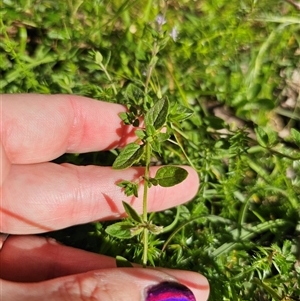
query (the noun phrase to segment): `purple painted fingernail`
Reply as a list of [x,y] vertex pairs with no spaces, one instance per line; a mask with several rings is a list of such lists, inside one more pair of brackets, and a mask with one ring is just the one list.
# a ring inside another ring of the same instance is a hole
[[196,301],[195,297],[191,290],[185,286],[181,284],[174,282],[163,282],[159,284],[151,287],[150,287],[147,292],[146,301]]

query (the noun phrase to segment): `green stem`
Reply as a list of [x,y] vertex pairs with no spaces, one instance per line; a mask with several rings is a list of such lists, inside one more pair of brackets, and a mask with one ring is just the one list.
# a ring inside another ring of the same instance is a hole
[[108,79],[109,80],[114,91],[115,95],[117,95],[117,90],[115,86],[112,81],[112,79],[105,67],[101,62],[100,65],[100,66]]
[[147,228],[144,228],[143,233],[143,260],[142,258],[143,263],[143,267],[145,268],[147,267],[148,255],[148,237],[149,233]]
[[[174,131],[173,135],[174,135],[176,141],[171,140],[173,139],[169,139],[167,140],[175,145],[179,146],[180,149],[185,157],[189,163],[195,170],[200,171],[194,164],[190,159],[185,150],[183,146],[180,142],[180,140],[177,135],[178,132],[181,136],[182,136],[188,140],[189,139],[187,135],[185,135],[183,131],[182,131],[173,124],[171,124],[171,127]],[[192,143],[189,144],[196,150],[198,148]]]
[[173,230],[174,228],[177,224],[179,220],[181,210],[180,207],[177,207],[176,210],[176,215],[172,223],[165,227],[164,228],[162,232],[162,233],[166,233]]
[[[144,224],[147,224],[148,220],[147,195],[148,197],[148,182],[150,171],[151,150],[150,142],[146,141],[145,150],[146,148],[146,163],[144,177],[145,178],[143,196],[143,220]],[[143,267],[146,267],[148,259],[148,241],[149,231],[146,226],[143,231],[143,257],[142,259],[143,263]]]
[[[156,62],[151,62],[149,66],[147,72],[145,84],[145,94],[149,93],[148,92],[148,88],[150,81],[152,73],[155,67]],[[155,41],[153,46],[152,57],[153,59],[156,56],[159,50],[159,48],[157,42],[158,41]]]
[[[150,62],[148,67],[145,84],[145,94],[149,93],[148,92],[148,88],[152,74],[156,64],[156,61]],[[156,40],[155,38],[151,55],[151,61],[155,58],[158,53],[160,49],[159,46],[157,38]],[[162,24],[159,24],[157,31],[160,33],[162,32]],[[163,15],[163,18],[165,18],[167,5],[165,11]]]

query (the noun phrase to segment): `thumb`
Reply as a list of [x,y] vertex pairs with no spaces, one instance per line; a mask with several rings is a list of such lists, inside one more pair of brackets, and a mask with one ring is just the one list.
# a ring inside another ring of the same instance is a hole
[[16,300],[31,301],[40,301],[42,296],[44,300],[50,300],[61,301],[65,300],[80,301],[84,300],[103,301],[169,301],[173,300],[184,301],[206,301],[209,293],[209,286],[207,280],[199,274],[192,272],[162,269],[162,270],[135,268],[114,268],[112,269],[103,269],[75,275],[57,278],[46,281],[34,283],[18,283],[2,280],[0,280],[0,287],[2,287],[2,294],[3,300],[12,301]]

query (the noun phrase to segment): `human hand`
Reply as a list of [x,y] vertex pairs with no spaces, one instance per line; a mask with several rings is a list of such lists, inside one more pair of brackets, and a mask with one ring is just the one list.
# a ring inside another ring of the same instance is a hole
[[[46,238],[24,235],[51,231],[77,224],[100,220],[116,219],[125,216],[121,200],[129,202],[138,212],[142,212],[142,198],[127,198],[116,184],[120,179],[133,180],[144,174],[142,168],[131,168],[121,171],[113,170],[109,167],[89,166],[60,165],[48,162],[65,153],[80,153],[121,147],[133,139],[133,129],[122,124],[118,114],[126,109],[122,106],[71,95],[1,95],[1,149],[0,153],[1,171],[1,202],[0,231],[17,235],[8,237],[0,254],[1,296],[6,300],[40,300],[41,296],[46,300],[95,300],[108,301],[115,300],[134,301],[145,299],[146,301],[162,300],[161,288],[171,288],[170,283],[179,282],[189,287],[198,301],[207,299],[209,290],[207,279],[196,273],[163,269],[116,268],[115,259],[64,246]],[[184,167],[190,173],[184,182],[169,188],[155,186],[150,189],[148,199],[149,211],[157,211],[176,206],[191,199],[196,194],[198,187],[198,178],[196,173],[191,167]],[[148,289],[160,283],[165,283],[157,291],[160,295],[155,299],[146,298]],[[178,300],[195,300],[187,293],[188,297]],[[152,166],[150,173],[154,175],[157,168]]]

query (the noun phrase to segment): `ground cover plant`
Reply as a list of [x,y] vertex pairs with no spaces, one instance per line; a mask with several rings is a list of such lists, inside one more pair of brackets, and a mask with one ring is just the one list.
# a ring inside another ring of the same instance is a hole
[[[165,229],[153,228],[160,234],[152,234],[148,237],[146,262],[151,265],[193,270],[205,274],[211,285],[211,300],[300,300],[300,251],[299,247],[300,233],[300,95],[300,11],[298,1],[245,0],[161,1],[114,0],[110,1],[64,1],[6,0],[1,5],[1,80],[1,91],[7,93],[71,93],[128,105],[131,113],[121,117],[126,122],[135,123],[141,108],[144,115],[152,116],[148,132],[139,132],[139,139],[151,136],[167,123],[170,129],[168,136],[160,135],[154,152],[145,160],[144,153],[132,160],[131,164],[149,163],[159,165],[189,164],[198,171],[201,183],[196,199],[183,206],[146,216],[148,221]],[[112,237],[113,223],[105,222],[77,226],[49,234],[66,244],[111,256],[121,255],[131,262],[145,263],[145,245],[139,232],[131,238]],[[82,154],[66,154],[55,161],[77,164],[113,165],[120,151]],[[151,129],[160,110],[152,109],[158,104],[169,107],[162,123]],[[134,184],[123,181],[124,190],[134,194]],[[128,206],[128,211],[137,223],[142,222]]]

